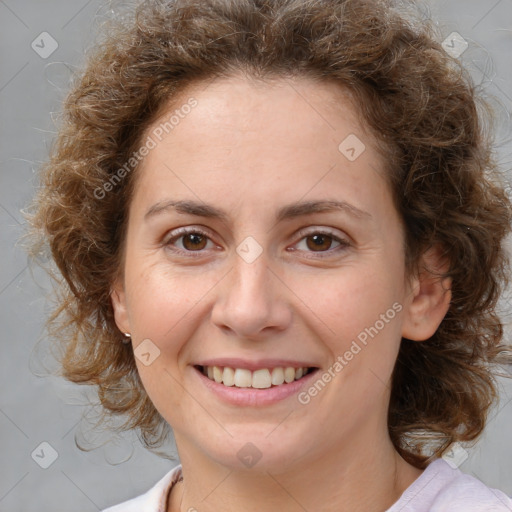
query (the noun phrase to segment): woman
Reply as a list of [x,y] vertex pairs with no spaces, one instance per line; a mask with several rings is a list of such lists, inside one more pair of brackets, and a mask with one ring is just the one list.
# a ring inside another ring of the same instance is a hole
[[162,427],[172,427],[181,462],[148,492],[107,511],[351,511],[512,510],[512,499],[460,471],[440,456],[479,436],[496,395],[492,365],[507,362],[495,305],[509,272],[502,241],[510,229],[511,209],[491,157],[491,147],[477,111],[478,99],[464,70],[439,46],[426,23],[400,13],[388,2],[353,0],[179,0],[143,2],[134,16],[109,29],[65,103],[66,119],[42,176],[43,181],[32,223],[45,236],[63,279],[60,307],[51,320],[65,348],[61,375],[74,382],[97,384],[106,414],[127,414],[126,428],[137,428],[148,447],[162,441]]

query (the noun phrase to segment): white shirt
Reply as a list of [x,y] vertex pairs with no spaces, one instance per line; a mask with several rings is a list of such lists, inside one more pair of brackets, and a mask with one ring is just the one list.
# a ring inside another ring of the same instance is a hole
[[[489,488],[479,480],[451,467],[444,459],[437,459],[428,466],[423,472],[403,493],[397,502],[385,512],[512,512],[512,499],[500,490]],[[102,512],[166,512],[167,497],[172,487],[182,476],[182,466],[178,465],[170,471],[149,490],[140,496],[103,510]]]

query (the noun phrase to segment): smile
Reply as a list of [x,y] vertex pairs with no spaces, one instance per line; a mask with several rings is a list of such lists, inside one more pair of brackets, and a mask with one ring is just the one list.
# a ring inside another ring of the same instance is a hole
[[297,368],[291,367],[262,368],[254,371],[242,368],[237,368],[213,366],[198,366],[195,367],[211,380],[229,387],[265,389],[275,386],[279,386],[285,383],[289,383],[300,379],[315,368],[301,367]]

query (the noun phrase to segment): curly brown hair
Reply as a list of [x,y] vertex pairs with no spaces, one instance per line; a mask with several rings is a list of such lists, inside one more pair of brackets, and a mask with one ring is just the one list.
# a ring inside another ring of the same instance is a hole
[[475,440],[483,430],[489,409],[497,397],[494,371],[498,363],[511,363],[502,342],[503,328],[496,311],[498,298],[507,282],[508,261],[503,244],[511,225],[512,208],[500,182],[500,173],[492,152],[492,137],[482,121],[491,113],[463,66],[445,52],[433,27],[425,18],[398,10],[391,1],[337,0],[146,0],[119,20],[111,19],[66,99],[63,120],[49,158],[41,171],[41,186],[31,216],[34,255],[46,244],[60,273],[57,307],[49,320],[50,332],[60,348],[61,375],[72,382],[96,385],[105,416],[125,415],[124,430],[136,429],[146,448],[158,447],[169,430],[162,432],[165,421],[148,398],[137,371],[131,346],[121,343],[123,336],[115,324],[110,295],[112,285],[123,267],[123,240],[137,166],[113,183],[113,178],[141,145],[142,136],[172,99],[188,85],[242,71],[255,79],[301,77],[332,81],[354,94],[364,123],[376,134],[388,163],[388,175],[395,203],[404,223],[407,272],[418,273],[420,257],[431,245],[440,244],[450,265],[446,276],[452,277],[452,300],[447,314],[433,337],[420,344],[403,338],[393,376],[388,419],[389,431],[394,446],[406,460],[420,469],[454,442]]

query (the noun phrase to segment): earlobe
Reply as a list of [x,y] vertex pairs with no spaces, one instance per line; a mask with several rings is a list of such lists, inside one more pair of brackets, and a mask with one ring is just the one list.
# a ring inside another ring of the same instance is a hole
[[440,274],[448,271],[448,262],[443,259],[440,246],[436,246],[431,248],[424,253],[420,272],[412,281],[410,300],[405,308],[402,327],[402,337],[416,341],[425,341],[434,334],[444,318],[449,308],[451,299],[451,288],[452,280],[448,277],[442,278]]
[[119,283],[116,283],[111,289],[110,296],[112,305],[114,312],[114,316],[116,324],[120,331],[124,333],[131,332],[130,324],[128,314],[126,303],[126,297],[123,286]]

